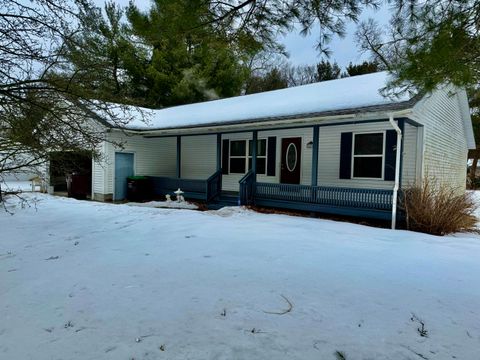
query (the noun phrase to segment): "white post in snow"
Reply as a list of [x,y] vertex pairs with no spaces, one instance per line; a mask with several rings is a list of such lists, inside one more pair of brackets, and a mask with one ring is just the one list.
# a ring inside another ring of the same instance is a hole
[[397,202],[399,186],[400,174],[400,169],[401,147],[402,131],[394,120],[393,114],[389,114],[389,121],[390,123],[397,133],[396,157],[395,170],[395,179],[393,191],[392,208],[392,219],[391,228],[394,230],[396,226],[397,206]]

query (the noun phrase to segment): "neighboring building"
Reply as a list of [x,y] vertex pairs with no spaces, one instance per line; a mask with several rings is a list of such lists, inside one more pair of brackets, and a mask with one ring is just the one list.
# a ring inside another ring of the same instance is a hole
[[[0,155],[0,159],[4,159],[5,162],[1,168],[13,168],[22,165],[20,168],[10,171],[3,171],[0,175],[0,182],[16,182],[20,181],[25,182],[31,181],[36,178],[46,181],[48,177],[47,174],[47,163],[37,159],[30,155],[21,154],[13,156],[4,153]],[[24,164],[30,164],[27,166]]]
[[[385,98],[379,93],[389,78],[382,72],[256,94],[151,111],[151,118],[148,124],[136,120],[123,129],[111,127],[106,130],[106,141],[101,145],[102,161],[93,163],[92,197],[98,200],[123,200],[126,195],[126,177],[133,174],[151,176],[156,194],[160,196],[179,187],[190,197],[218,203],[239,198],[239,203],[386,219],[391,219],[397,171],[399,188],[417,184],[427,175],[461,191],[465,190],[467,151],[475,147],[466,91],[449,86],[424,96]],[[115,148],[109,141],[123,141],[123,149]],[[402,134],[397,163],[397,145],[398,133]]]

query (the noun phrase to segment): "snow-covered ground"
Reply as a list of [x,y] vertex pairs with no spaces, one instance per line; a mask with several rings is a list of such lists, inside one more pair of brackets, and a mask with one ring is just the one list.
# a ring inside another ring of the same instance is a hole
[[183,209],[188,209],[193,210],[198,209],[198,206],[192,203],[185,201],[177,202],[179,201],[172,200],[170,201],[152,201],[140,203],[136,202],[130,202],[125,204],[131,206],[145,207],[160,208]]
[[0,359],[116,359],[336,359],[335,351],[343,352],[346,359],[479,359],[480,351],[480,237],[473,235],[438,237],[403,231],[394,231],[326,220],[254,213],[243,209],[228,208],[215,213],[94,203],[39,194],[26,194],[39,198],[36,208],[16,209],[14,216],[0,212]]

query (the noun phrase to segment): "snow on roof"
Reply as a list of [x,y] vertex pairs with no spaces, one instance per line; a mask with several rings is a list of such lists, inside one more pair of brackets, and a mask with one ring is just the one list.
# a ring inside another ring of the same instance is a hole
[[146,117],[147,123],[143,122],[140,117],[128,123],[126,128],[137,130],[146,130],[204,126],[211,125],[220,125],[242,121],[294,116],[304,114],[320,113],[328,111],[335,111],[394,104],[406,101],[410,99],[407,95],[395,98],[385,97],[380,94],[380,90],[387,84],[389,77],[387,71],[327,81],[289,88],[193,104],[171,107],[158,110],[142,109],[149,113]]

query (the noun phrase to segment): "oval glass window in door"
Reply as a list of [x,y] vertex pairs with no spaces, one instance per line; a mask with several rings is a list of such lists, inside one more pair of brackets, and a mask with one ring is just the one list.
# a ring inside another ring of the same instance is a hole
[[287,148],[286,155],[286,164],[287,168],[291,173],[295,170],[297,163],[297,149],[295,144],[294,143],[290,143]]

